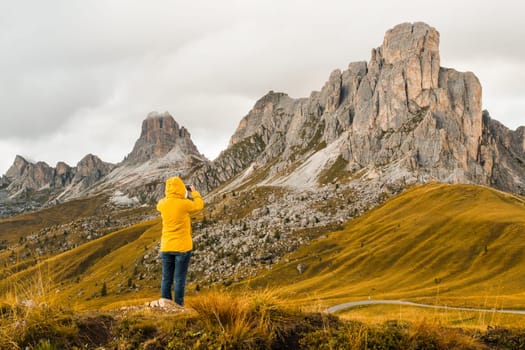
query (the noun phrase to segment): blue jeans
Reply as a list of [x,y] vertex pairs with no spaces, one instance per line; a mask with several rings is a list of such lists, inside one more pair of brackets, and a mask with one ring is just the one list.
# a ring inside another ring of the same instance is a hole
[[188,252],[161,252],[162,264],[162,275],[161,290],[162,298],[173,300],[171,294],[171,289],[175,279],[174,294],[174,302],[182,306],[184,305],[184,299],[186,279],[190,260],[192,253],[191,251]]

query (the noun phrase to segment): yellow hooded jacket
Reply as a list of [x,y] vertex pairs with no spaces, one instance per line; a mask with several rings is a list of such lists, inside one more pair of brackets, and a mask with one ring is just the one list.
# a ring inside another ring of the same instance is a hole
[[160,252],[187,252],[193,249],[191,230],[191,224],[190,215],[204,209],[204,204],[201,196],[198,191],[192,191],[191,194],[194,199],[193,201],[186,198],[186,188],[182,180],[178,177],[173,177],[166,180],[165,197],[160,200],[157,205],[157,209],[161,214],[163,223]]

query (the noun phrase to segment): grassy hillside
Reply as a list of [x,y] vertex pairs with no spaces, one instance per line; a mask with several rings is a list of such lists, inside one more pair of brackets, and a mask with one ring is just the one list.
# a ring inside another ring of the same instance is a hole
[[[4,295],[4,299],[15,298],[19,300],[28,299],[67,303],[70,306],[81,309],[91,306],[95,308],[101,304],[106,305],[114,300],[123,300],[119,295],[139,291],[135,283],[138,279],[138,265],[145,253],[160,236],[160,219],[155,219],[122,229],[63,253],[44,260],[18,273],[12,275],[0,282],[0,290]],[[118,284],[127,287],[126,283],[132,277],[134,284],[128,287],[117,292]],[[102,285],[106,283],[107,294],[106,298],[101,298]],[[134,298],[144,293],[143,289],[141,293],[134,293]]]
[[[525,202],[524,198],[477,186],[466,185],[429,184],[415,187],[394,198],[363,216],[348,223],[344,229],[317,240],[295,252],[270,271],[244,284],[253,287],[268,286],[278,288],[287,297],[304,304],[311,304],[311,300],[317,300],[317,305],[332,305],[347,301],[374,298],[396,299],[400,298],[432,303],[466,306],[525,308],[525,300]],[[300,263],[307,268],[300,274],[297,268]]]
[[[371,298],[409,299],[414,301],[462,306],[525,308],[525,258],[522,254],[525,244],[525,202],[523,198],[479,186],[461,185],[429,184],[415,187],[394,198],[363,216],[348,223],[344,229],[315,240],[287,256],[269,270],[265,270],[257,277],[234,287],[239,288],[275,287],[284,299],[292,303],[321,308],[343,302]],[[155,248],[160,236],[161,224],[158,218],[110,233],[66,252],[50,257],[45,257],[0,281],[0,290],[7,294],[3,298],[35,299],[40,295],[67,304],[76,309],[109,309],[127,304],[139,303],[158,297],[160,278],[160,262],[155,260],[158,255]],[[307,267],[301,275],[297,268],[300,263]],[[194,286],[189,286],[189,301],[192,297]],[[102,295],[103,285],[107,291]]]
[[15,216],[10,218],[0,219],[0,240],[5,240],[11,243],[17,241],[20,237],[25,236],[38,231],[43,228],[66,223],[81,217],[94,216],[97,212],[108,199],[103,196],[98,196],[89,198],[71,201],[45,209]]

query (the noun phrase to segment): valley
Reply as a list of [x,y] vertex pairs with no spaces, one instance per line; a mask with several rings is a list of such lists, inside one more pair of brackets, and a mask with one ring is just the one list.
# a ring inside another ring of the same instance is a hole
[[[349,221],[328,224],[320,217],[319,225],[301,225],[302,219],[293,216],[285,223],[298,228],[291,232],[271,231],[259,218],[259,206],[249,209],[242,198],[256,199],[254,192],[240,193],[216,206],[211,202],[206,212],[200,215],[194,227],[195,249],[189,281],[189,296],[193,295],[204,289],[228,286],[234,290],[268,288],[278,290],[278,294],[296,304],[329,306],[353,300],[376,299],[403,299],[426,303],[441,302],[451,306],[512,308],[523,307],[521,277],[525,272],[521,244],[525,228],[525,198],[482,187],[469,185],[448,185],[436,183],[416,186],[388,200],[379,206]],[[111,308],[139,298],[156,298],[160,281],[160,261],[158,255],[161,219],[150,213],[152,219],[94,237],[64,252],[55,251],[45,246],[62,246],[53,229],[37,239],[42,253],[24,255],[22,247],[30,248],[31,238],[1,256],[4,276],[0,288],[5,293],[12,293],[18,283],[21,290],[39,285],[59,300],[73,300],[78,309]],[[102,297],[99,292],[103,283],[107,286],[107,295]],[[272,189],[260,188],[259,195]],[[267,203],[271,212],[277,201],[272,204]],[[8,259],[17,254],[17,261]],[[47,283],[35,283],[34,278]]]

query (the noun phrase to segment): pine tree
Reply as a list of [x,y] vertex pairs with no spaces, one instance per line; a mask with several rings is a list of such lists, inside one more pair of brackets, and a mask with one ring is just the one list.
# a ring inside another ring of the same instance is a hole
[[106,282],[104,282],[101,290],[101,296],[106,296],[107,294],[107,289]]

